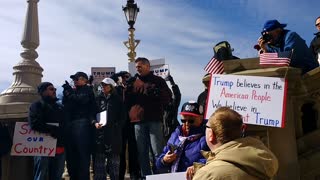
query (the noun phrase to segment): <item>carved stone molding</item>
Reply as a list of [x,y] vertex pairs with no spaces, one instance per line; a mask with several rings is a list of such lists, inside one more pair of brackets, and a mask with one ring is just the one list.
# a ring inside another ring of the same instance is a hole
[[38,15],[38,11],[37,4],[39,0],[28,0],[28,7],[26,15],[25,25],[23,34],[21,42],[23,49],[20,55],[22,59],[18,64],[13,67],[14,80],[10,87],[3,91],[0,95],[0,104],[5,104],[17,102],[31,102],[38,98],[36,87],[41,81],[43,69],[35,60],[38,56],[36,49],[39,45],[39,36]]

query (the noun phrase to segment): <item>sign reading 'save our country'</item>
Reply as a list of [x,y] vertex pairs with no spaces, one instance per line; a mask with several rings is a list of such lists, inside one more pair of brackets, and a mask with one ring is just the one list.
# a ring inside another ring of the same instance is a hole
[[284,78],[265,77],[249,76],[223,75],[213,74],[211,78],[210,88],[208,93],[207,106],[205,117],[207,120],[217,108],[223,106],[227,106],[241,114],[243,117],[243,123],[250,124],[283,128],[285,123],[287,83]]
[[[31,130],[27,122],[16,122],[14,133],[13,144],[11,150],[11,155],[16,156],[55,156],[57,140],[46,134],[36,132],[36,131]],[[54,123],[51,124],[55,125]]]

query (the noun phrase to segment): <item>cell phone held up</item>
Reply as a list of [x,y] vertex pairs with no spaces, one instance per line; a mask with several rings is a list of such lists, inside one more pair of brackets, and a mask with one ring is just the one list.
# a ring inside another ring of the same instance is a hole
[[169,154],[171,154],[175,152],[175,151],[178,147],[178,146],[171,144],[169,144]]

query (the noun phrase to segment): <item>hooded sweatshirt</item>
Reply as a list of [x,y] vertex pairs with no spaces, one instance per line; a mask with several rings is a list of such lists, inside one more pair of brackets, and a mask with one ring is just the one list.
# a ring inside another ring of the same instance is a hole
[[199,169],[195,174],[193,180],[220,180],[224,179],[233,180],[252,180],[271,179],[276,173],[278,169],[278,161],[274,154],[259,140],[251,137],[246,137],[234,140],[224,144],[213,151],[208,153],[206,165]]

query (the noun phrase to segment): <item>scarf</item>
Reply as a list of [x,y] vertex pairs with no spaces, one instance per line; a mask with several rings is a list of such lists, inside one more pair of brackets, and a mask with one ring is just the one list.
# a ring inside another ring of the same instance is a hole
[[175,151],[176,155],[177,153],[177,157],[176,161],[174,161],[171,167],[171,172],[177,172],[179,163],[180,161],[181,155],[188,141],[191,142],[195,141],[201,137],[202,137],[203,133],[198,133],[200,134],[196,134],[185,137],[186,136],[179,136],[179,143],[176,150]]

